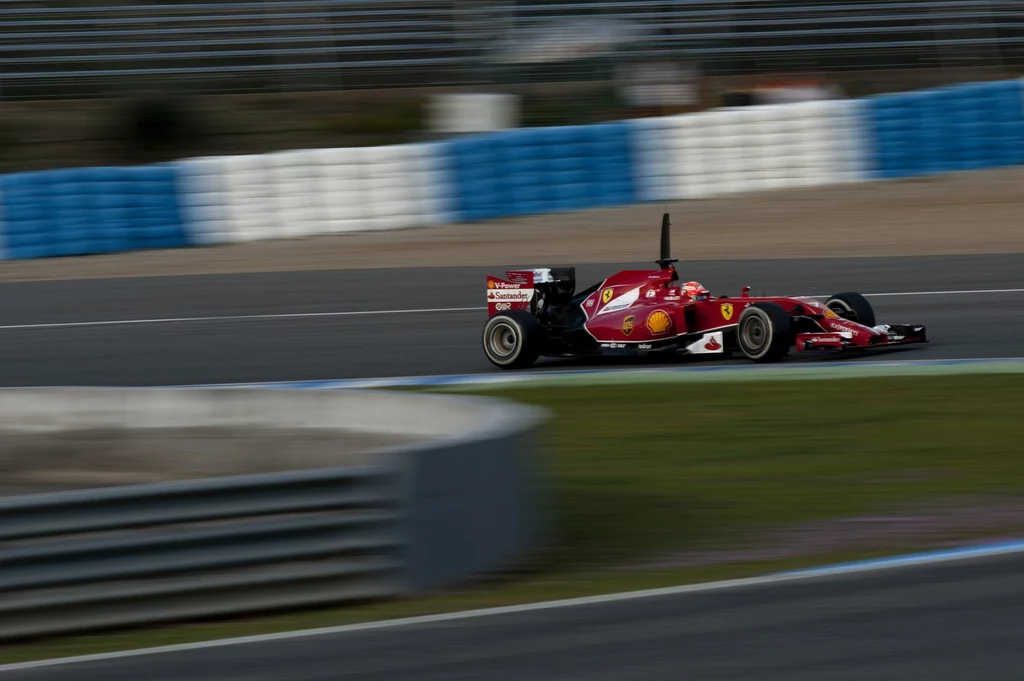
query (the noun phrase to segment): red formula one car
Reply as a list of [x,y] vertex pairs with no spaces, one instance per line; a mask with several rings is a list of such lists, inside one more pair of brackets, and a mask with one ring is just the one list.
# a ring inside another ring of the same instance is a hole
[[854,292],[836,293],[823,303],[812,297],[753,297],[746,286],[739,297],[713,296],[697,282],[682,283],[669,255],[669,215],[663,215],[661,253],[657,270],[625,270],[579,292],[575,291],[575,268],[544,268],[506,272],[507,279],[487,276],[488,319],[482,333],[483,350],[492,364],[505,369],[525,368],[541,357],[580,357],[610,355],[730,355],[738,352],[756,363],[782,360],[794,347],[796,351],[867,349],[927,342],[924,325],[877,325],[873,308],[863,296]]

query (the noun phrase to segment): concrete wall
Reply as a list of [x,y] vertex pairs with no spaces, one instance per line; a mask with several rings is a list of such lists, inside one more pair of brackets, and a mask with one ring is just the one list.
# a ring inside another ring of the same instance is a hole
[[[252,472],[244,460],[223,476],[141,483],[129,481],[97,488],[0,497],[0,639],[414,593],[443,588],[483,573],[501,569],[542,546],[548,521],[545,499],[545,412],[506,401],[401,392],[263,389],[85,389],[0,389],[0,436],[25,441],[101,431],[142,434],[231,430],[251,433],[257,447],[273,449],[278,438],[258,438],[259,433],[316,434],[324,456],[306,454],[278,462],[281,472]],[[359,465],[346,465],[345,450],[355,435],[367,446]],[[84,449],[72,464],[88,471],[93,454]],[[183,467],[199,465],[186,448],[174,460]],[[215,440],[203,444],[201,458],[218,457]],[[331,432],[337,435],[338,458],[330,457]],[[143,460],[153,452],[142,448],[132,454]],[[384,439],[377,447],[365,439],[371,435]],[[36,453],[45,468],[46,447]]]

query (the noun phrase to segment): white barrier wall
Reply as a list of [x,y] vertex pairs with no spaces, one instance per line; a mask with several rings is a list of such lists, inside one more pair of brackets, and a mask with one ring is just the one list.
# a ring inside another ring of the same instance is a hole
[[193,244],[203,245],[228,241],[224,236],[229,230],[230,217],[222,196],[226,190],[222,170],[225,165],[226,157],[206,157],[188,160],[180,164],[179,183],[178,191],[184,225],[188,226],[189,239]]
[[642,200],[696,199],[741,192],[824,185],[863,179],[864,169],[860,125],[856,101],[845,100],[799,103],[728,109],[636,121],[637,179]]
[[182,204],[193,240],[204,244],[304,237],[312,235],[412,227],[449,222],[451,195],[441,145],[424,143],[377,147],[314,149],[229,157],[192,159],[182,162]]

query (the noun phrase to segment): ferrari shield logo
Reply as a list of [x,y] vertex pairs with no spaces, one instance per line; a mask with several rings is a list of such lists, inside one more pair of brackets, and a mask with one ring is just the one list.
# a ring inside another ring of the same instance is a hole
[[731,320],[734,312],[734,306],[730,303],[726,303],[721,305],[721,313],[723,317],[726,321]]
[[602,302],[606,304],[612,299],[614,293],[612,288],[606,288],[602,293]]
[[632,331],[633,331],[635,318],[634,315],[629,315],[623,320],[622,329],[623,334],[627,336],[631,335]]

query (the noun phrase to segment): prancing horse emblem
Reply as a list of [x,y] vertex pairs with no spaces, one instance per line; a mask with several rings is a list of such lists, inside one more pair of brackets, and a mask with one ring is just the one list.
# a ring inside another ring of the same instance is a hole
[[727,321],[731,320],[734,310],[732,303],[726,303],[721,305],[721,311],[723,318]]

